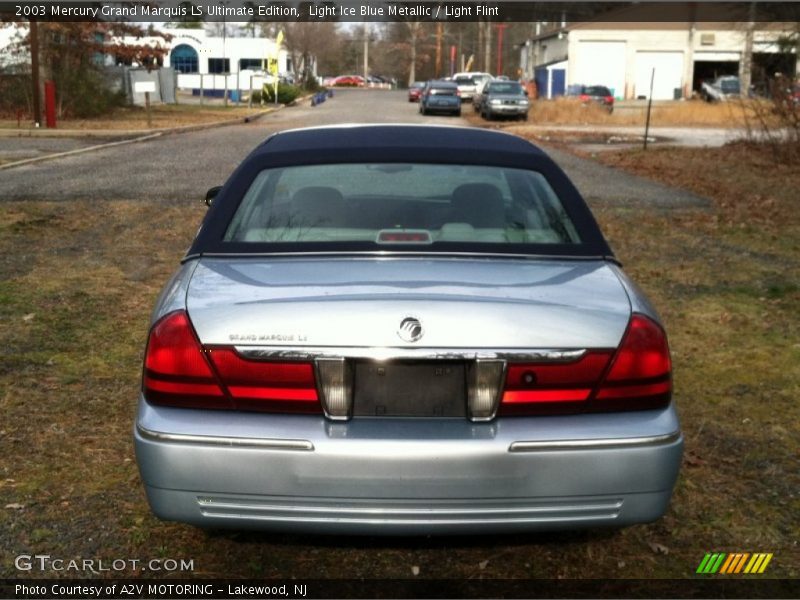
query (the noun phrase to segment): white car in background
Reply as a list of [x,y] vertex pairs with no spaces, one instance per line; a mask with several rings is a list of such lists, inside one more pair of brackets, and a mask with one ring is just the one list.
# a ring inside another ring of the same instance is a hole
[[460,72],[453,75],[451,79],[458,86],[462,101],[472,101],[473,97],[480,91],[485,82],[494,79],[491,74],[484,72]]

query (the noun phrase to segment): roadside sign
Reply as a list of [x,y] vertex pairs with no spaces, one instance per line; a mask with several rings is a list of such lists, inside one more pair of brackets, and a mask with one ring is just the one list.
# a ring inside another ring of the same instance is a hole
[[156,85],[155,81],[135,81],[134,84],[134,93],[146,93],[148,92],[153,93],[156,91]]

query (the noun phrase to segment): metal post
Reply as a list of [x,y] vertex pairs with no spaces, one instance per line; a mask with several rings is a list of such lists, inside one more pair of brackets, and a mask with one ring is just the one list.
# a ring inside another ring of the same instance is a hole
[[249,77],[249,81],[248,108],[252,108],[253,85],[253,76],[252,73]]
[[148,90],[145,94],[145,102],[147,118],[148,129],[152,128],[151,112],[150,93]]
[[203,106],[204,102],[204,76],[203,74],[199,74],[200,80],[200,105]]
[[648,104],[646,118],[646,123],[644,139],[644,144],[643,149],[647,150],[651,112],[653,89],[654,80],[655,68],[653,68],[651,74],[650,90],[648,100]]
[[[228,103],[228,79],[229,69],[225,69],[226,53],[226,40],[227,34],[226,17],[223,12],[223,30],[222,59],[223,63],[222,66],[225,73],[224,98],[224,106],[227,107]],[[225,2],[220,2],[224,10],[225,6]]]
[[33,109],[34,112],[33,119],[35,127],[39,127],[41,123],[41,106],[39,62],[39,54],[38,25],[36,19],[30,19],[30,44],[31,58]]

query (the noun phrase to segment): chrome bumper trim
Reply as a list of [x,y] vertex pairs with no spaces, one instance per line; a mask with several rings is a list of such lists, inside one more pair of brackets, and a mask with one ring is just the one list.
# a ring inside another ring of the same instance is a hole
[[512,362],[572,362],[578,360],[586,353],[585,349],[562,350],[550,349],[491,349],[471,350],[455,348],[410,348],[388,347],[306,347],[281,346],[235,346],[236,351],[245,358],[256,360],[285,359],[298,360],[311,360],[322,357],[389,361],[390,360],[470,360],[483,359],[506,360]]
[[654,436],[625,438],[572,440],[540,441],[523,441],[513,442],[509,447],[509,452],[539,452],[568,450],[572,449],[579,450],[587,450],[626,447],[645,447],[672,444],[681,438],[680,430],[669,434]]
[[141,437],[149,441],[173,443],[220,446],[240,448],[255,448],[280,450],[313,451],[314,447],[310,441],[297,439],[270,439],[248,438],[221,436],[212,436],[156,432],[145,428],[137,424],[137,431]]

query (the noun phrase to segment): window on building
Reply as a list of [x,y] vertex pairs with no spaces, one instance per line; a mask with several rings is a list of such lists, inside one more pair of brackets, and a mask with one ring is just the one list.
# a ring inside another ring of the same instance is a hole
[[219,58],[208,58],[208,72],[214,74],[230,73],[230,60],[226,58],[225,59]]
[[248,69],[253,70],[261,70],[263,63],[264,59],[256,58],[243,58],[239,60],[239,71]]
[[199,72],[199,64],[197,51],[189,45],[182,44],[175,47],[170,54],[170,62],[175,71],[181,73],[195,73]]

